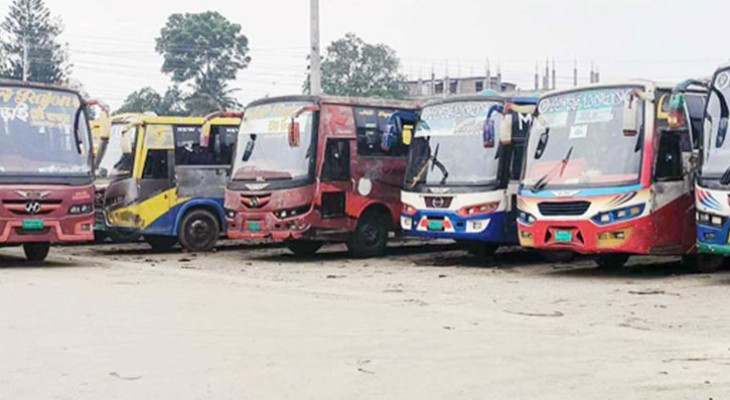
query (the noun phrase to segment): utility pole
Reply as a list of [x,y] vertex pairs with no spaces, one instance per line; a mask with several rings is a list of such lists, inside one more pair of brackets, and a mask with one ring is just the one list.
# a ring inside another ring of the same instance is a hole
[[310,14],[311,19],[310,26],[311,55],[310,56],[311,67],[310,72],[310,94],[316,96],[321,94],[321,70],[320,47],[319,14],[319,0],[310,0],[311,9]]
[[23,61],[22,78],[23,82],[27,82],[29,77],[29,59],[28,48],[27,37],[24,37],[23,42]]

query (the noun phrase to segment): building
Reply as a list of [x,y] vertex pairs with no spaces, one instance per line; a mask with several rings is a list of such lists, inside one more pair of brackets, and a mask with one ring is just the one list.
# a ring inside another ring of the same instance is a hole
[[474,77],[437,79],[434,77],[430,80],[419,80],[406,82],[407,91],[410,97],[426,97],[455,95],[476,94],[488,89],[494,90],[498,92],[511,92],[517,90],[517,85],[512,83],[501,81],[501,75],[487,79],[487,76]]

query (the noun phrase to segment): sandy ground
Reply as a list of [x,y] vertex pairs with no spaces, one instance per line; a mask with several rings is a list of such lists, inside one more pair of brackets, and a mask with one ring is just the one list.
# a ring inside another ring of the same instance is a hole
[[18,249],[0,251],[0,399],[589,399],[730,399],[730,271],[709,275],[692,275],[671,260],[638,259],[621,272],[600,271],[588,260],[566,265],[545,264],[531,253],[507,250],[488,263],[477,262],[450,244],[396,244],[383,259],[351,260],[340,247],[331,247],[316,258],[298,261],[276,246],[222,246],[217,253],[207,256],[180,253],[156,254],[139,245],[54,249],[46,268],[23,266]]

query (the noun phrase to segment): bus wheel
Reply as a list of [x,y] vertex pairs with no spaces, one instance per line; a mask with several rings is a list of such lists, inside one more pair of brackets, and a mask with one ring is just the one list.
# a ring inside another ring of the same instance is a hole
[[286,247],[296,256],[305,257],[314,255],[325,243],[319,241],[305,240],[289,240],[285,242]]
[[50,249],[50,243],[27,243],[23,245],[23,249],[26,257],[28,261],[35,262],[40,262],[44,261],[47,257]]
[[182,220],[179,236],[179,240],[182,247],[191,252],[204,252],[212,250],[216,243],[220,235],[220,225],[216,216],[204,209],[196,209],[187,213]]
[[575,253],[568,251],[541,251],[540,254],[542,258],[548,262],[557,263],[566,263],[571,262],[575,257]]
[[602,269],[609,270],[617,270],[623,268],[629,259],[629,255],[621,253],[612,253],[608,254],[604,254],[598,255],[595,259],[596,264]]
[[468,240],[464,240],[457,242],[461,247],[472,255],[476,258],[481,259],[485,259],[494,255],[500,246],[484,242]]
[[356,229],[347,242],[348,249],[351,255],[357,258],[366,258],[379,256],[384,254],[387,244],[389,232],[390,222],[387,215],[374,212],[366,212],[358,221]]
[[159,251],[167,251],[172,249],[178,242],[178,238],[174,236],[150,235],[145,235],[144,238],[145,242],[154,250]]
[[695,254],[693,255],[688,255],[682,256],[682,264],[690,269],[694,272],[701,273],[713,273],[718,271],[723,267],[724,259],[722,256],[707,254]]

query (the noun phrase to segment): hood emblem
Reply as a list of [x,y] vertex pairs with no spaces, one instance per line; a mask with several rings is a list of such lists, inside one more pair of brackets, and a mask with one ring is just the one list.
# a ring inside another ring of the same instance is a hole
[[36,199],[41,200],[46,198],[52,193],[48,191],[43,192],[37,191],[16,191],[16,194],[26,199]]
[[41,212],[41,204],[37,201],[29,201],[31,202],[26,203],[25,208],[26,212],[31,215],[35,215]]
[[564,191],[553,191],[552,193],[557,197],[573,197],[579,194],[581,190],[577,190],[571,191],[566,190]]
[[266,184],[245,184],[246,188],[253,191],[260,191],[265,189],[270,185]]

